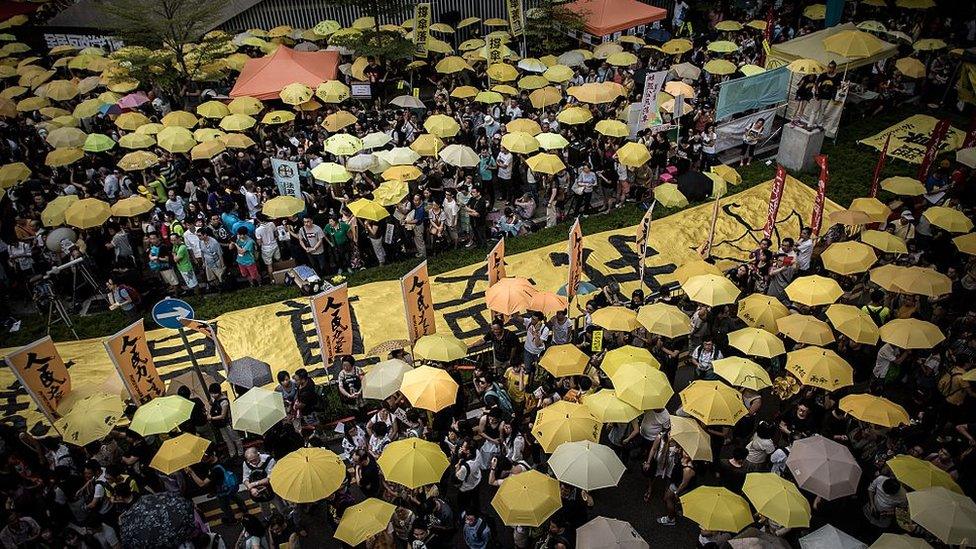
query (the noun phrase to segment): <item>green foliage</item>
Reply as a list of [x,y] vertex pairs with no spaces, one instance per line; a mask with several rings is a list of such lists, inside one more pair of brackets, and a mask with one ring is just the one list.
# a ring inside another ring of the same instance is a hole
[[354,50],[357,55],[387,60],[409,58],[413,51],[413,43],[397,32],[383,30],[367,29],[360,33],[351,33],[329,39],[330,45],[336,45]]
[[576,45],[576,40],[568,35],[569,31],[582,31],[585,23],[585,17],[581,14],[573,11],[566,7],[566,0],[540,0],[536,6],[527,10],[525,14],[525,30],[527,43],[531,53],[539,55],[567,50]]

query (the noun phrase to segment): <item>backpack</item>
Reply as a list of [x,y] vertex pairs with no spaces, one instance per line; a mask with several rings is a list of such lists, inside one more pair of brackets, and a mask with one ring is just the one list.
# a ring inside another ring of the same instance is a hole
[[234,472],[225,468],[221,465],[216,465],[214,469],[222,473],[223,481],[222,485],[216,489],[217,496],[228,496],[238,491],[240,481]]
[[497,382],[493,382],[491,386],[485,391],[484,395],[485,405],[490,404],[487,402],[489,395],[496,398],[498,407],[507,414],[512,415],[514,408],[510,396],[504,388]]
[[124,284],[120,284],[119,288],[127,293],[133,305],[137,307],[141,305],[142,301],[142,297],[140,293],[134,288],[128,285]]

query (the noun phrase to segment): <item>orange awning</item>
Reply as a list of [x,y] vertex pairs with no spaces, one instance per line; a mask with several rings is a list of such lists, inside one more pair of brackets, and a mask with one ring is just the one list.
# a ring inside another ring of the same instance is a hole
[[338,71],[339,54],[335,51],[300,52],[284,46],[279,46],[275,52],[262,58],[248,60],[230,93],[230,97],[249,96],[262,100],[277,99],[280,91],[289,84],[302,83],[314,88],[323,82],[335,79]]
[[585,20],[585,29],[588,33],[598,36],[604,36],[663,19],[667,16],[667,10],[645,4],[636,0],[578,0],[566,6],[571,10],[583,16]]

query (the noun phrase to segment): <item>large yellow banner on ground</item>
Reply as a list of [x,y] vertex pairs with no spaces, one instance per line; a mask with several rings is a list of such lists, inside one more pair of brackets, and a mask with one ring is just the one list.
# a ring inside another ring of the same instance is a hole
[[[932,132],[939,120],[927,115],[916,114],[870,137],[860,140],[859,143],[872,147],[879,151],[883,149],[887,136],[891,135],[887,156],[899,159],[914,164],[920,164],[926,152]],[[950,126],[948,133],[939,148],[939,153],[949,152],[960,148],[965,138],[965,132]]]
[[[218,338],[232,359],[249,355],[269,363],[274,370],[306,368],[319,378],[329,374],[323,365],[308,299],[304,297],[224,314],[215,319]],[[453,333],[475,345],[491,322],[483,301],[488,282],[486,262],[481,261],[473,265],[430,277],[438,333]],[[654,219],[647,234],[647,263],[644,285],[653,289],[671,280],[670,275],[678,265],[696,257],[708,234],[713,204],[708,202],[667,217]],[[388,280],[348,288],[354,337],[353,353],[360,356],[375,345],[391,339],[408,339],[399,280]],[[722,199],[712,253],[720,260],[741,260],[755,248],[762,235],[771,188],[768,182]],[[583,279],[600,286],[609,278],[618,282],[626,296],[638,286],[636,228],[631,226],[597,234],[583,234]],[[507,276],[529,277],[540,289],[554,291],[566,283],[568,276],[567,240],[546,247],[505,257]],[[118,389],[115,370],[100,340],[57,343],[58,350],[69,367],[74,388],[95,385]],[[788,177],[773,237],[777,246],[779,237],[797,237],[801,226],[809,224],[815,196],[814,190]],[[146,332],[156,368],[165,379],[187,372],[192,366],[175,330],[159,329]],[[43,420],[8,368],[0,368],[0,382],[6,388],[3,413],[25,417],[32,427]],[[206,370],[222,379],[213,339],[192,331],[188,336],[196,358]],[[829,201],[825,208],[828,214],[840,208]]]

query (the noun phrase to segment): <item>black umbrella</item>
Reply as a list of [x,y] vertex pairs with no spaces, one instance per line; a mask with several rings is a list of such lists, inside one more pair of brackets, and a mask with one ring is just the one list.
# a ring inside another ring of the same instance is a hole
[[142,496],[124,513],[120,516],[120,534],[123,547],[136,549],[173,548],[190,539],[195,531],[195,524],[192,502],[174,493],[158,493]]
[[679,189],[690,202],[702,201],[710,195],[712,191],[712,182],[708,177],[697,171],[691,170],[677,177],[677,185]]
[[269,364],[251,357],[246,356],[241,358],[234,360],[229,364],[227,379],[231,384],[248,389],[257,386],[262,386],[271,383],[273,379],[270,366]]

